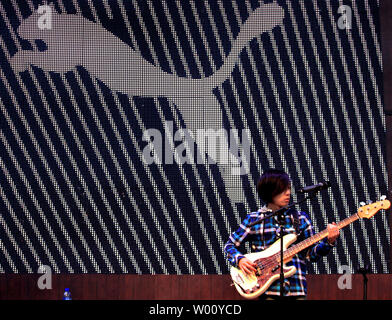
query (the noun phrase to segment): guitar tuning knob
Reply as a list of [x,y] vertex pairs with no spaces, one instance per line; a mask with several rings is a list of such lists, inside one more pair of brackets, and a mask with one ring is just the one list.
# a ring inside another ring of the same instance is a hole
[[382,201],[386,199],[386,195],[383,195],[380,197],[380,201]]
[[366,203],[367,205],[372,204],[372,201],[370,200],[369,199]]
[[365,206],[366,204],[366,203],[362,201],[361,203],[360,201],[360,206]]

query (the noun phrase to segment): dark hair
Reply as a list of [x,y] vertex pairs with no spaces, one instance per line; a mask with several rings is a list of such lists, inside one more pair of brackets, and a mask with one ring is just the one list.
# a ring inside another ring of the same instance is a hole
[[267,169],[261,176],[258,181],[257,186],[257,191],[262,201],[266,204],[271,203],[274,197],[279,194],[286,190],[290,187],[291,181],[287,173],[282,170],[276,169]]

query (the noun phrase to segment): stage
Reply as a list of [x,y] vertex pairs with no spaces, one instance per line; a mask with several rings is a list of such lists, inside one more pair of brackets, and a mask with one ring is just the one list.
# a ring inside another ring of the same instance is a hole
[[[127,275],[111,274],[107,275],[101,274],[71,274],[53,275],[52,284],[52,289],[46,289],[40,290],[37,284],[40,274],[27,274],[23,275],[3,274],[0,278],[0,300],[62,300],[64,288],[70,288],[73,300],[201,300],[244,300],[231,285],[231,278],[227,275]],[[342,275],[336,274],[332,275],[308,275],[308,300],[363,300],[363,276],[359,274],[354,274],[351,281],[352,289],[339,289],[338,280]],[[392,274],[369,274],[368,279],[367,300],[392,300]]]

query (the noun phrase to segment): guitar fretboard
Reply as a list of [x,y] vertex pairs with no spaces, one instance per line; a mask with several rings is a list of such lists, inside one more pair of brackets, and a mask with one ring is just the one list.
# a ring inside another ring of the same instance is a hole
[[[292,258],[294,255],[303,250],[318,242],[324,238],[328,236],[328,230],[326,229],[322,231],[293,246],[284,251],[283,257],[284,261]],[[341,229],[355,221],[360,218],[359,217],[357,213],[337,223],[337,228]]]

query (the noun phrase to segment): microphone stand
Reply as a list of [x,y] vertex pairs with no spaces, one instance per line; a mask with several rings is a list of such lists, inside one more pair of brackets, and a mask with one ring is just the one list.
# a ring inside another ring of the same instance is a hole
[[367,284],[368,280],[367,275],[370,271],[370,267],[367,263],[365,266],[365,267],[357,269],[359,270],[357,271],[363,275],[363,300],[367,300]]
[[249,228],[262,222],[266,219],[277,216],[279,224],[280,230],[279,234],[278,239],[280,239],[280,294],[280,299],[284,299],[284,272],[283,267],[284,269],[283,252],[283,244],[284,228],[285,218],[284,213],[295,206],[300,204],[311,198],[315,197],[316,193],[321,190],[317,189],[309,193],[308,195],[299,201],[283,207],[275,211],[274,211],[260,219],[256,221],[249,224],[248,225]]

